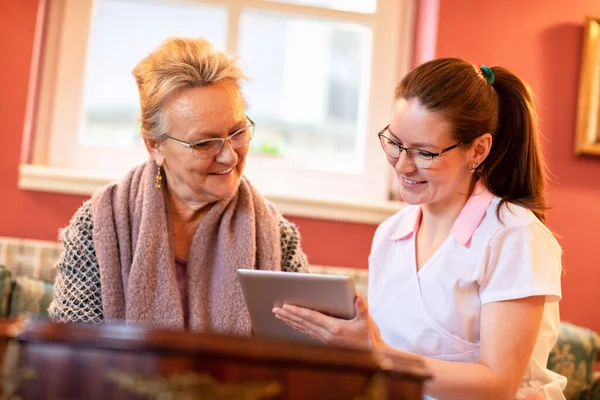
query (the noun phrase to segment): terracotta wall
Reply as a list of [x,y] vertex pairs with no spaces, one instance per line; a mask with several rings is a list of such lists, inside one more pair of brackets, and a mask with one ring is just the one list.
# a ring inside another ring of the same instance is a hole
[[544,136],[544,151],[553,176],[549,196],[551,209],[549,213],[548,223],[551,229],[561,236],[560,242],[564,250],[564,265],[566,272],[563,282],[562,318],[600,331],[600,158],[583,158],[572,155],[577,99],[577,92],[584,22],[587,15],[600,17],[600,2],[596,0],[514,0],[492,1],[464,0],[440,0],[437,48],[437,57],[460,57],[477,64],[502,65],[512,70],[530,83],[537,95],[542,132]]

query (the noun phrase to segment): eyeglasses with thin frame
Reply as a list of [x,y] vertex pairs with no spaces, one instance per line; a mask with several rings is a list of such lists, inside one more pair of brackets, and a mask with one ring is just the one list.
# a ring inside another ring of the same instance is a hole
[[223,147],[225,141],[229,141],[233,149],[234,148],[239,148],[249,143],[253,139],[255,128],[255,123],[247,115],[246,117],[248,123],[245,127],[235,131],[225,138],[214,138],[202,140],[195,142],[188,142],[169,136],[166,137],[175,142],[191,149],[193,156],[197,158],[208,158],[219,154]]
[[468,141],[459,142],[451,146],[447,147],[436,153],[421,149],[404,147],[389,137],[385,135],[386,131],[389,132],[389,125],[378,133],[379,139],[383,150],[388,156],[395,159],[399,159],[402,151],[405,151],[408,158],[418,168],[423,169],[427,169],[431,168],[436,157],[438,157],[447,152],[468,143]]

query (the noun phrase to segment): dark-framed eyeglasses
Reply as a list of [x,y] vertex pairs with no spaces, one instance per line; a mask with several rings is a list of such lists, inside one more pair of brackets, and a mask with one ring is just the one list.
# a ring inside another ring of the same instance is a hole
[[[459,147],[469,142],[467,141],[459,142],[451,146],[447,147],[436,153],[425,150],[414,148],[408,148],[401,145],[389,137],[392,134],[389,134],[389,125],[378,133],[379,140],[383,150],[388,156],[395,159],[399,159],[402,151],[405,151],[408,158],[417,168],[424,169],[428,169],[432,167],[435,158],[451,150]],[[386,136],[385,132],[388,132],[388,136]]]
[[246,116],[247,124],[245,127],[235,131],[225,138],[215,138],[203,140],[195,142],[187,142],[167,135],[167,138],[175,142],[191,149],[193,155],[197,158],[206,158],[213,157],[221,151],[225,141],[229,141],[233,148],[240,148],[249,143],[253,139],[255,128],[255,124],[250,117]]

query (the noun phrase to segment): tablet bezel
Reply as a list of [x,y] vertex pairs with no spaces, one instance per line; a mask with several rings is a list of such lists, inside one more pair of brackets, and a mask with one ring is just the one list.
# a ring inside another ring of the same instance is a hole
[[259,337],[315,343],[319,343],[314,339],[290,327],[280,320],[276,318],[272,312],[272,307],[290,304],[312,309],[337,318],[346,319],[353,319],[355,315],[355,308],[354,304],[356,295],[354,279],[350,276],[259,270],[239,269],[237,273],[252,325],[254,334]]

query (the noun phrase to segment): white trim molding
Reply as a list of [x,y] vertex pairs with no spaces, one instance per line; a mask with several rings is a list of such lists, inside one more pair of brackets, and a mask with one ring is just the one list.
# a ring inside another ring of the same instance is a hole
[[[282,214],[300,217],[377,225],[393,215],[404,207],[404,203],[396,201],[391,201],[376,203],[357,202],[342,200],[306,198],[270,193],[265,193],[265,197],[274,203]],[[88,196],[101,187],[111,182],[120,180],[120,177],[103,175],[94,172],[42,165],[20,164],[18,185],[20,189],[28,190]]]

